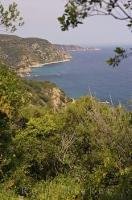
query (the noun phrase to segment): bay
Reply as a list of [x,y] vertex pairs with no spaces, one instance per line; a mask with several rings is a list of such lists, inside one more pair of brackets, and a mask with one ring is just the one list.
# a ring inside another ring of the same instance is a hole
[[121,103],[130,107],[131,108],[130,102],[132,98],[132,56],[124,60],[119,66],[114,68],[108,65],[107,65],[106,61],[109,57],[113,56],[113,48],[102,48],[101,50],[97,51],[76,52],[72,52],[72,57],[71,61],[67,62],[48,65],[37,68],[32,68],[30,79],[39,80],[44,81],[42,80],[47,80],[56,83],[60,88],[64,90],[67,95],[73,98],[78,98],[78,97],[91,94],[103,101],[107,101],[111,103],[116,104]]

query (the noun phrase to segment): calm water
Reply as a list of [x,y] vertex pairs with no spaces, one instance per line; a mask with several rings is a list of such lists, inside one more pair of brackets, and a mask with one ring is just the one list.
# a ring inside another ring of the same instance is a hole
[[106,48],[99,51],[85,52],[76,52],[72,53],[73,58],[70,62],[48,65],[43,67],[37,68],[32,69],[31,75],[30,79],[44,80],[48,80],[53,82],[57,84],[61,88],[65,91],[65,93],[71,97],[77,98],[78,97],[89,94],[90,90],[93,95],[94,95],[102,100],[113,101],[114,104],[118,104],[120,102],[124,104],[128,104],[128,102],[132,97],[132,57],[122,62],[119,67],[113,68],[107,65],[105,61],[110,57],[113,53],[112,49]]

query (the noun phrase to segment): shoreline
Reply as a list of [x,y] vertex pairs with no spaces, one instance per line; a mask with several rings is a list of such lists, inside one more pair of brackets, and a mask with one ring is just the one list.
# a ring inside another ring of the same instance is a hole
[[48,65],[55,64],[59,63],[68,62],[72,59],[70,58],[68,59],[63,60],[59,61],[56,61],[45,63],[34,65],[28,66],[31,68],[37,68]]
[[71,50],[73,49],[67,51],[71,52],[89,52],[93,51],[91,52],[97,51],[101,51],[101,49],[100,48],[97,48],[93,49],[83,49]]
[[28,66],[26,71],[25,72],[22,68],[23,71],[21,71],[17,74],[21,77],[23,77],[30,76],[30,75],[32,68],[40,68],[47,65],[57,64],[58,63],[69,62],[70,61],[72,57],[64,60],[50,62],[46,63],[42,63],[33,65],[29,65],[29,68]]

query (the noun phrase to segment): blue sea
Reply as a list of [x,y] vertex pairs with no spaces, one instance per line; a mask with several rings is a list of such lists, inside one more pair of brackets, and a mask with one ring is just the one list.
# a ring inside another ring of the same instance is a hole
[[121,103],[125,105],[131,109],[132,105],[131,106],[132,94],[132,56],[124,60],[118,67],[114,68],[110,66],[105,61],[113,55],[113,48],[102,48],[101,50],[97,51],[76,52],[72,52],[72,57],[71,61],[63,63],[53,64],[37,68],[33,68],[31,74],[30,79],[41,80],[47,80],[56,83],[60,88],[64,90],[67,95],[73,98],[78,98],[78,97],[91,94],[103,101],[109,101],[110,103],[117,104]]

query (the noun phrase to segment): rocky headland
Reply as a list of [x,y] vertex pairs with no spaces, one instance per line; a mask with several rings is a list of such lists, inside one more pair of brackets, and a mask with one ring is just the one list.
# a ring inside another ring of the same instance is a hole
[[20,76],[24,76],[26,74],[30,72],[32,67],[38,67],[38,66],[50,64],[55,63],[69,61],[71,58],[70,54],[64,50],[59,48],[55,45],[44,39],[36,38],[22,38],[17,36],[11,35],[2,35],[4,34],[0,35],[0,58],[1,62],[7,65],[11,68],[15,70]]
[[77,45],[65,45],[61,44],[63,45],[59,44],[56,44],[56,47],[61,50],[64,51],[68,52],[77,51],[96,51],[101,50],[99,48],[91,47],[84,47]]

